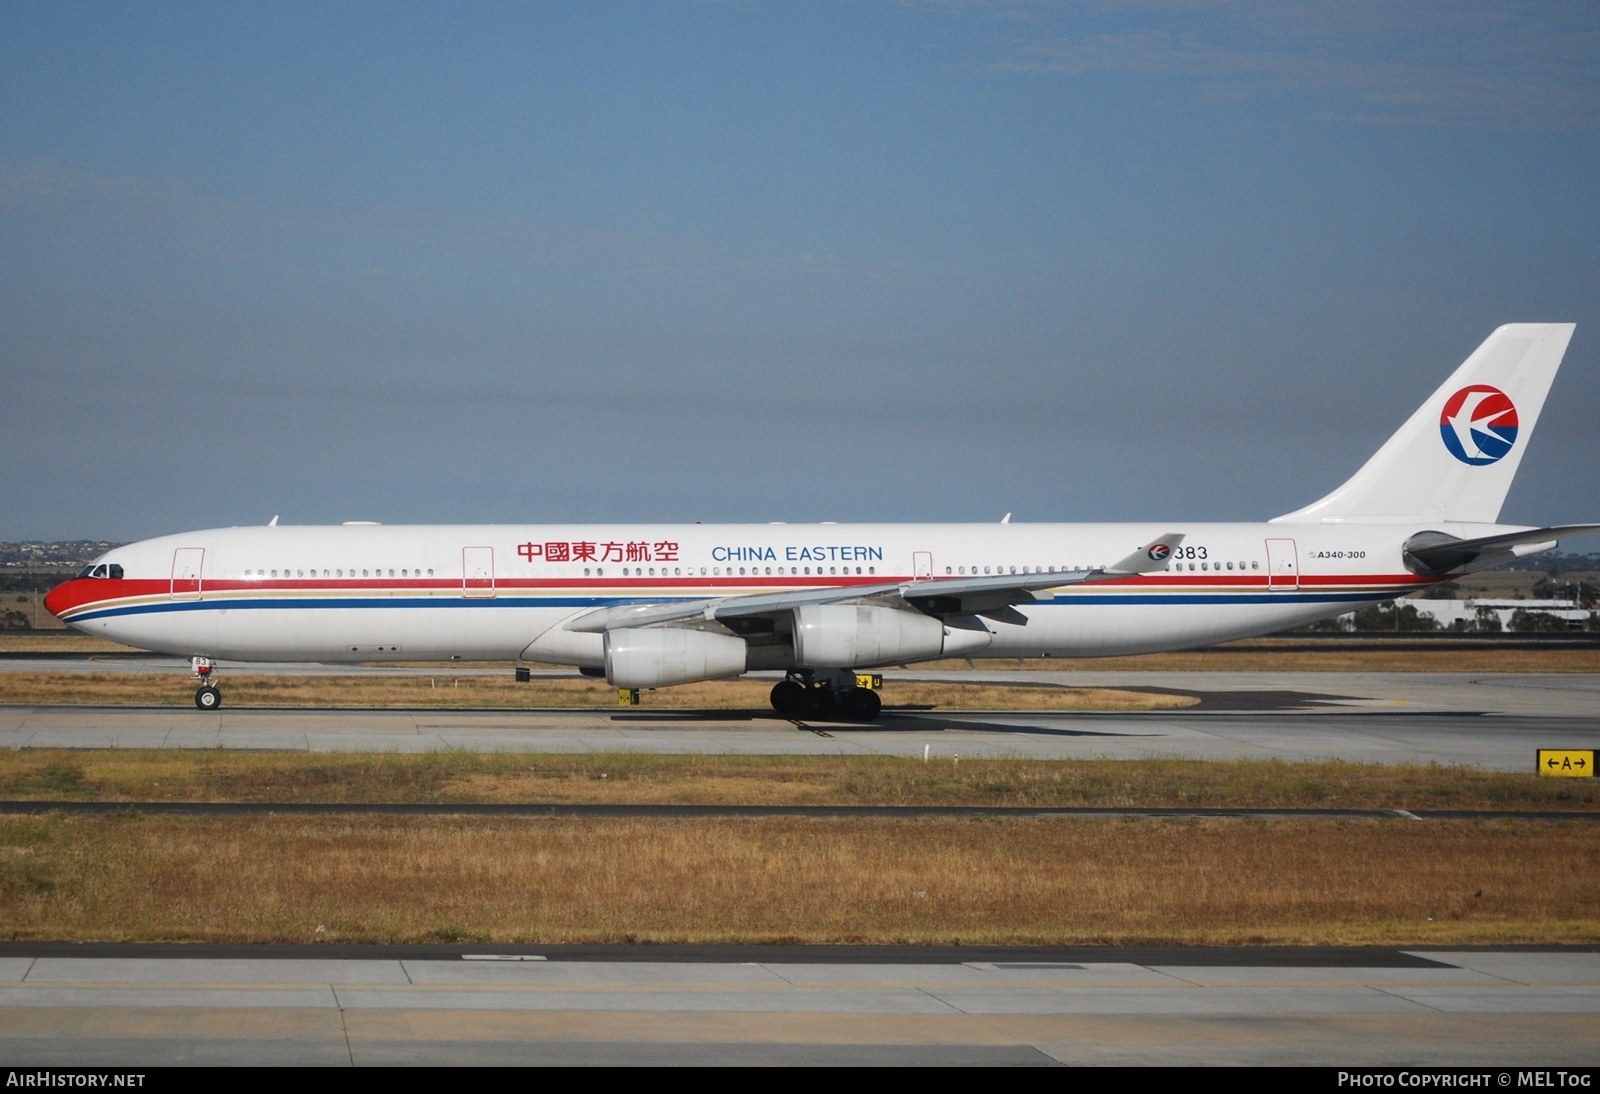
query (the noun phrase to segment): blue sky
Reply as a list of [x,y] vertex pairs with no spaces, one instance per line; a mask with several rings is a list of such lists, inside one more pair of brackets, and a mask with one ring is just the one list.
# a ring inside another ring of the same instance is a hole
[[1600,10],[1589,4],[862,3],[307,4],[5,4],[0,20],[0,538],[138,537],[213,525],[284,522],[930,520],[1260,519],[1301,506],[1346,477],[1498,323],[1576,321],[1579,329],[1503,516],[1532,523],[1600,517],[1600,274]]

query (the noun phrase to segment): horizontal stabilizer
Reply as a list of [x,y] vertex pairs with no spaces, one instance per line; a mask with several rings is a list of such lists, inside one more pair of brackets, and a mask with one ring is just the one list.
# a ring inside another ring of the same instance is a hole
[[1425,531],[1412,536],[1404,545],[1403,556],[1409,569],[1421,575],[1432,576],[1457,571],[1486,569],[1508,561],[1554,548],[1561,539],[1600,531],[1600,524],[1580,524],[1537,528],[1464,540],[1438,531]]

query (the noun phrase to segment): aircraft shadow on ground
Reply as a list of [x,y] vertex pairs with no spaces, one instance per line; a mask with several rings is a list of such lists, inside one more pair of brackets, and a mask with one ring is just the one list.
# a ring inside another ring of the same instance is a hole
[[711,710],[632,711],[609,716],[614,724],[679,724],[711,721],[789,724],[801,729],[835,734],[857,732],[934,733],[955,730],[1065,737],[1100,737],[1163,736],[1150,719],[1230,712],[1288,713],[1321,709],[1350,699],[1346,696],[1286,690],[1205,692],[1154,687],[1138,687],[1122,689],[1145,694],[1190,697],[1199,700],[1195,705],[1174,710],[1102,712],[1065,710],[1014,711],[1009,714],[1055,718],[1085,717],[1127,719],[1127,731],[1075,729],[1058,725],[1022,724],[990,721],[978,712],[941,712],[928,705],[887,706],[878,722],[863,724],[837,721],[822,717],[789,719],[768,710]]
[[1149,732],[1133,733],[1063,729],[1058,727],[1038,725],[1010,725],[998,722],[982,721],[956,714],[942,715],[906,708],[886,709],[878,721],[871,723],[842,722],[824,718],[790,719],[765,710],[681,710],[646,713],[641,712],[611,715],[611,722],[625,724],[672,724],[697,723],[709,721],[767,723],[776,728],[790,726],[803,731],[824,731],[830,735],[855,732],[938,732],[956,730],[1078,737],[1104,737],[1149,736]]

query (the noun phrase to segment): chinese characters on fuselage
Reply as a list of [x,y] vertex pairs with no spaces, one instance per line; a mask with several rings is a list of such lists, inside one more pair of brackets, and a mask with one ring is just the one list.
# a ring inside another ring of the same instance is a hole
[[543,543],[525,542],[517,546],[517,554],[526,561],[563,562],[668,562],[679,561],[679,544],[674,541],[610,541],[606,542],[576,541],[548,541]]

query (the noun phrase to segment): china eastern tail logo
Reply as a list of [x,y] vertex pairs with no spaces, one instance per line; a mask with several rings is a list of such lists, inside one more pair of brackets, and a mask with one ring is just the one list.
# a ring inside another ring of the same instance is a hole
[[1149,559],[1156,561],[1162,561],[1167,559],[1171,553],[1171,548],[1165,544],[1158,543],[1150,547],[1147,552]]
[[1495,463],[1511,451],[1518,435],[1518,414],[1510,398],[1497,388],[1482,384],[1463,387],[1446,401],[1440,419],[1440,430],[1444,445],[1455,458],[1470,465],[1481,466]]

